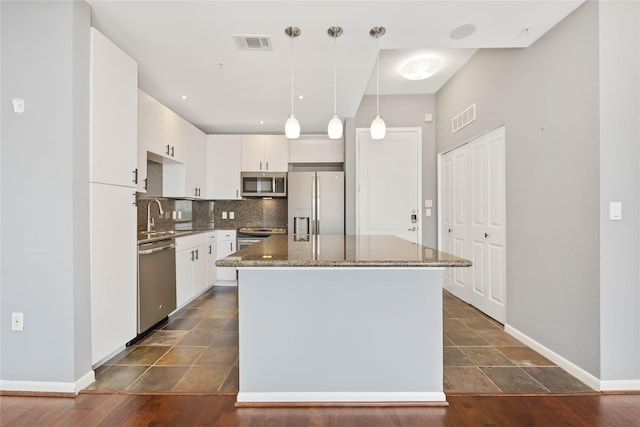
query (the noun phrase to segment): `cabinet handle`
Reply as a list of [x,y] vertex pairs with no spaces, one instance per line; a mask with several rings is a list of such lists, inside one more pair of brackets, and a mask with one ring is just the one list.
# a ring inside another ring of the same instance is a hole
[[191,261],[194,261],[195,257],[195,251],[192,250],[190,253],[191,253]]
[[212,245],[209,245],[209,252],[207,253],[212,254]]
[[133,170],[134,177],[133,179],[133,183],[137,184],[138,182],[138,170],[137,168]]
[[259,164],[259,170],[262,170],[262,161],[260,161]]
[[233,242],[230,242],[230,250],[233,251]]
[[132,204],[135,206],[137,206],[137,195],[134,191],[134,193],[132,193],[134,200]]
[[269,165],[267,160],[266,162],[266,169],[268,172],[269,169]]
[[170,146],[169,144],[165,147],[167,147],[167,151],[166,154],[169,155],[170,155]]
[[194,189],[194,195],[197,196],[198,196],[198,191],[197,187],[195,188]]
[[236,198],[238,198],[238,196],[239,190],[236,190]]
[[452,231],[452,229],[448,229],[448,233],[451,233]]
[[171,148],[171,157],[174,157],[174,151],[175,147],[173,145]]
[[148,190],[148,180],[146,177],[144,180],[144,190]]
[[199,251],[197,248],[195,251],[195,259],[198,260],[199,258]]

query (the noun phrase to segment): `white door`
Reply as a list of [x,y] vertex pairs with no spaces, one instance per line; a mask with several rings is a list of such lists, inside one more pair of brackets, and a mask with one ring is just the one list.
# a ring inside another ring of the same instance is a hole
[[504,323],[506,319],[505,176],[504,151],[505,137],[504,126],[441,156],[439,173],[441,205],[440,218],[440,248],[444,251],[473,261],[473,266],[469,268],[450,268],[445,270],[444,287],[453,294],[476,307],[497,320]]
[[506,304],[505,199],[504,147],[505,137],[504,127],[500,128],[469,143],[469,168],[471,180],[470,191],[470,224],[471,259],[474,265],[469,302],[490,316],[501,322],[506,320]]
[[[443,251],[463,258],[467,258],[467,251],[466,237],[467,233],[466,216],[467,177],[466,168],[467,161],[466,154],[466,145],[458,149],[447,153],[441,156],[440,163],[440,201],[441,242],[440,247]],[[468,288],[466,278],[468,268],[450,268],[445,268],[443,286],[454,295],[466,301],[468,300]]]
[[420,222],[421,218],[421,166],[422,162],[421,149],[421,128],[400,128],[396,129],[388,129],[384,140],[372,140],[368,129],[356,129],[357,154],[356,167],[357,172],[356,233],[362,235],[393,235],[420,244],[422,243]]

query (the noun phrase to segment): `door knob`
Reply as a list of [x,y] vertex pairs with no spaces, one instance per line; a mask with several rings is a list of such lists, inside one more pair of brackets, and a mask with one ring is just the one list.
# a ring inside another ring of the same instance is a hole
[[448,232],[451,233],[452,231],[452,229],[448,229]]
[[484,235],[485,238],[489,237],[489,234],[485,232]]
[[416,227],[415,226],[413,227],[408,229],[408,231],[416,231]]

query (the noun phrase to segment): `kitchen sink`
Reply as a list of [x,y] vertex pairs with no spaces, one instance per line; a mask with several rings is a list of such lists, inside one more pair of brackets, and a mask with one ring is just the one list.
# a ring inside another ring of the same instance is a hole
[[177,234],[179,232],[177,232],[173,230],[168,230],[170,231],[147,231],[139,232],[139,234],[146,236],[149,238],[157,237],[170,236]]

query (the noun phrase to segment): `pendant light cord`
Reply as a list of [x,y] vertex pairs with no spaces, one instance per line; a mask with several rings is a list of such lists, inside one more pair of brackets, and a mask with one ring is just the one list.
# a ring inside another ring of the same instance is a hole
[[334,89],[334,115],[337,115],[337,70],[336,72],[337,67],[336,63],[337,63],[336,59],[337,43],[337,36],[334,36]]
[[291,36],[291,114],[293,117],[294,109],[294,40],[295,36]]
[[376,115],[379,116],[379,37],[376,37],[376,91]]

